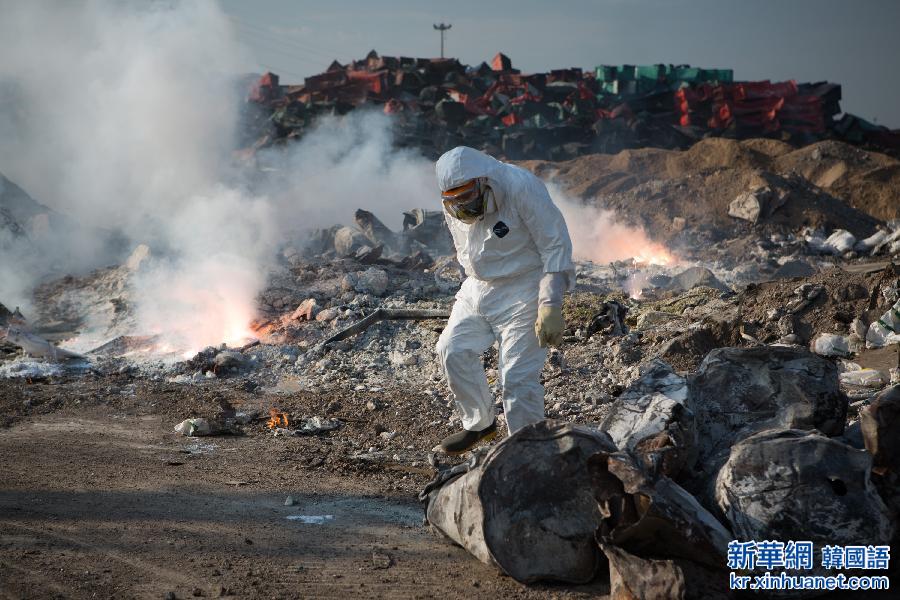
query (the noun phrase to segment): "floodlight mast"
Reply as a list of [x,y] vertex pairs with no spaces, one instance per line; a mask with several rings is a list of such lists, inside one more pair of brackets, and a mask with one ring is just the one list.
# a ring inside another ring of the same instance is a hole
[[444,59],[444,41],[445,31],[450,29],[452,26],[452,24],[446,24],[442,23],[440,24],[434,24],[433,27],[436,30],[440,31],[440,57]]

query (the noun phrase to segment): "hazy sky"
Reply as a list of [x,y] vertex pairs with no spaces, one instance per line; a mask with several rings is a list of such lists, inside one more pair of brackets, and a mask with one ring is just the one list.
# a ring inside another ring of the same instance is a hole
[[499,50],[511,57],[514,66],[528,72],[571,66],[590,68],[599,64],[685,63],[701,67],[734,69],[736,80],[758,79],[811,81],[828,80],[843,84],[843,109],[896,129],[900,123],[900,0],[559,0],[555,2],[528,0],[477,1],[473,0],[400,0],[389,2],[366,0],[259,0],[222,0],[223,7],[232,18],[243,41],[249,46],[260,67],[278,72],[287,83],[321,71],[335,58],[343,63],[363,56],[372,48],[385,55],[438,56],[440,35],[431,27],[435,23],[452,23],[446,38],[446,54],[471,65],[490,58]]

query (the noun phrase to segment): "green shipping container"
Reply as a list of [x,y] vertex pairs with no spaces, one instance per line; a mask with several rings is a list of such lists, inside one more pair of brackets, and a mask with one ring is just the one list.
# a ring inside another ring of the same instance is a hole
[[636,67],[636,79],[643,79],[658,80],[661,74],[661,65],[641,65]]
[[612,94],[619,94],[619,82],[614,80],[614,81],[603,82],[600,87],[605,92]]
[[693,67],[677,67],[672,70],[671,78],[672,80],[693,83],[697,82],[701,80],[701,73],[702,69]]
[[616,80],[617,76],[617,67],[613,66],[605,65],[601,65],[596,67],[596,77],[599,82],[611,82]]
[[721,83],[733,83],[733,70],[729,69],[701,69],[701,81],[715,81]]
[[635,79],[635,66],[631,65],[622,65],[618,71],[618,75],[617,80],[622,81],[630,81]]

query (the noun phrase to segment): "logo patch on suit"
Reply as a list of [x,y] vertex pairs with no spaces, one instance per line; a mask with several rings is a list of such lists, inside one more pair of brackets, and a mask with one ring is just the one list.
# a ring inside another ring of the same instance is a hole
[[496,237],[502,238],[509,233],[510,229],[504,222],[499,221],[493,226],[492,231],[498,236]]

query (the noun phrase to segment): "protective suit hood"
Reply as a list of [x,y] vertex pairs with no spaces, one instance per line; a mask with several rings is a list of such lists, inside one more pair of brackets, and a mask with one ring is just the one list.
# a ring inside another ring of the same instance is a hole
[[486,177],[490,179],[494,179],[493,175],[503,168],[503,163],[471,147],[459,146],[443,154],[436,163],[436,174],[439,186],[442,192],[458,186],[470,180],[481,177]]

